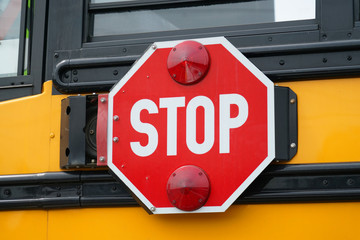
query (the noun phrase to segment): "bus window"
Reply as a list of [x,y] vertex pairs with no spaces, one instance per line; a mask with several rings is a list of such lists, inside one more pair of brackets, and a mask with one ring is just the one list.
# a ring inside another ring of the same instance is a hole
[[21,0],[1,0],[0,3],[0,77],[16,76],[18,69],[18,61],[20,41],[19,42],[20,36],[21,10]]
[[[185,5],[180,3],[180,1],[174,1],[173,3],[164,5],[143,6],[136,1],[117,1],[118,6],[115,10],[108,12],[95,12],[93,16],[93,37],[102,36],[132,34],[194,29],[224,27],[262,23],[267,23],[287,21],[315,19],[315,0],[298,1],[298,0],[254,0],[252,1],[194,1]],[[109,0],[92,0],[91,4],[96,10],[96,5],[102,5]],[[305,11],[298,11],[299,8],[307,10]],[[217,15],[221,12],[221,16]],[[116,23],[115,25],[108,23]]]

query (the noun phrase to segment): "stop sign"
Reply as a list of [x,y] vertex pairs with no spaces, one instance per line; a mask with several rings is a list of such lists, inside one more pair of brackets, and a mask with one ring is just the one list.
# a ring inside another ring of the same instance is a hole
[[223,37],[185,41],[160,42],[153,44],[109,93],[108,148],[108,165],[111,171],[120,178],[151,213],[222,212],[226,210],[273,159],[275,154],[274,117],[274,87],[271,81]]

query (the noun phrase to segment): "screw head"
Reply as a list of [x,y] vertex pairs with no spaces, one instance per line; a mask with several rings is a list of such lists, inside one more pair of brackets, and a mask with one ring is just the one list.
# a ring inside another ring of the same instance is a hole
[[114,121],[118,121],[119,120],[119,116],[117,115],[116,114],[113,118]]
[[104,162],[105,161],[105,157],[104,156],[100,156],[99,158],[100,162]]
[[55,136],[55,135],[52,131],[50,134],[50,138],[54,138]]
[[155,207],[151,207],[150,209],[152,212],[156,211],[156,208]]
[[154,50],[158,47],[155,45],[156,44],[152,45],[152,49],[154,49]]
[[291,143],[290,146],[291,148],[295,148],[296,147],[296,143]]
[[293,98],[291,100],[290,98],[290,103],[293,104],[297,101]]
[[106,102],[106,98],[103,97],[100,99],[101,103],[105,103]]
[[117,143],[119,140],[119,138],[118,137],[114,137],[113,140],[113,142]]

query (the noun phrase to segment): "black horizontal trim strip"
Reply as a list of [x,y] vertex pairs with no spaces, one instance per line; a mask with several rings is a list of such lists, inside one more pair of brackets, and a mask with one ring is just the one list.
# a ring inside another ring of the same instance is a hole
[[[0,176],[0,210],[23,209],[43,209],[77,207],[112,206],[137,206],[136,202],[127,191],[123,183],[118,183],[107,171],[97,171],[89,172],[76,171],[72,172],[51,172],[36,174],[6,175]],[[288,164],[270,165],[248,188],[236,201],[235,204],[262,203],[320,202],[360,201],[360,163],[328,163],[326,164]]]

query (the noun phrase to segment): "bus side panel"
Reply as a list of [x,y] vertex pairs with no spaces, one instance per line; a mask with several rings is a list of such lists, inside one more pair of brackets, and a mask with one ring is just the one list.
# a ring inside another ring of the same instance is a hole
[[49,240],[74,239],[163,239],[179,240],[190,239],[297,239],[327,239],[355,239],[360,233],[357,222],[360,211],[360,203],[320,203],[316,204],[280,204],[236,205],[232,206],[224,213],[173,215],[149,215],[140,207],[107,208],[64,210],[49,210]]

